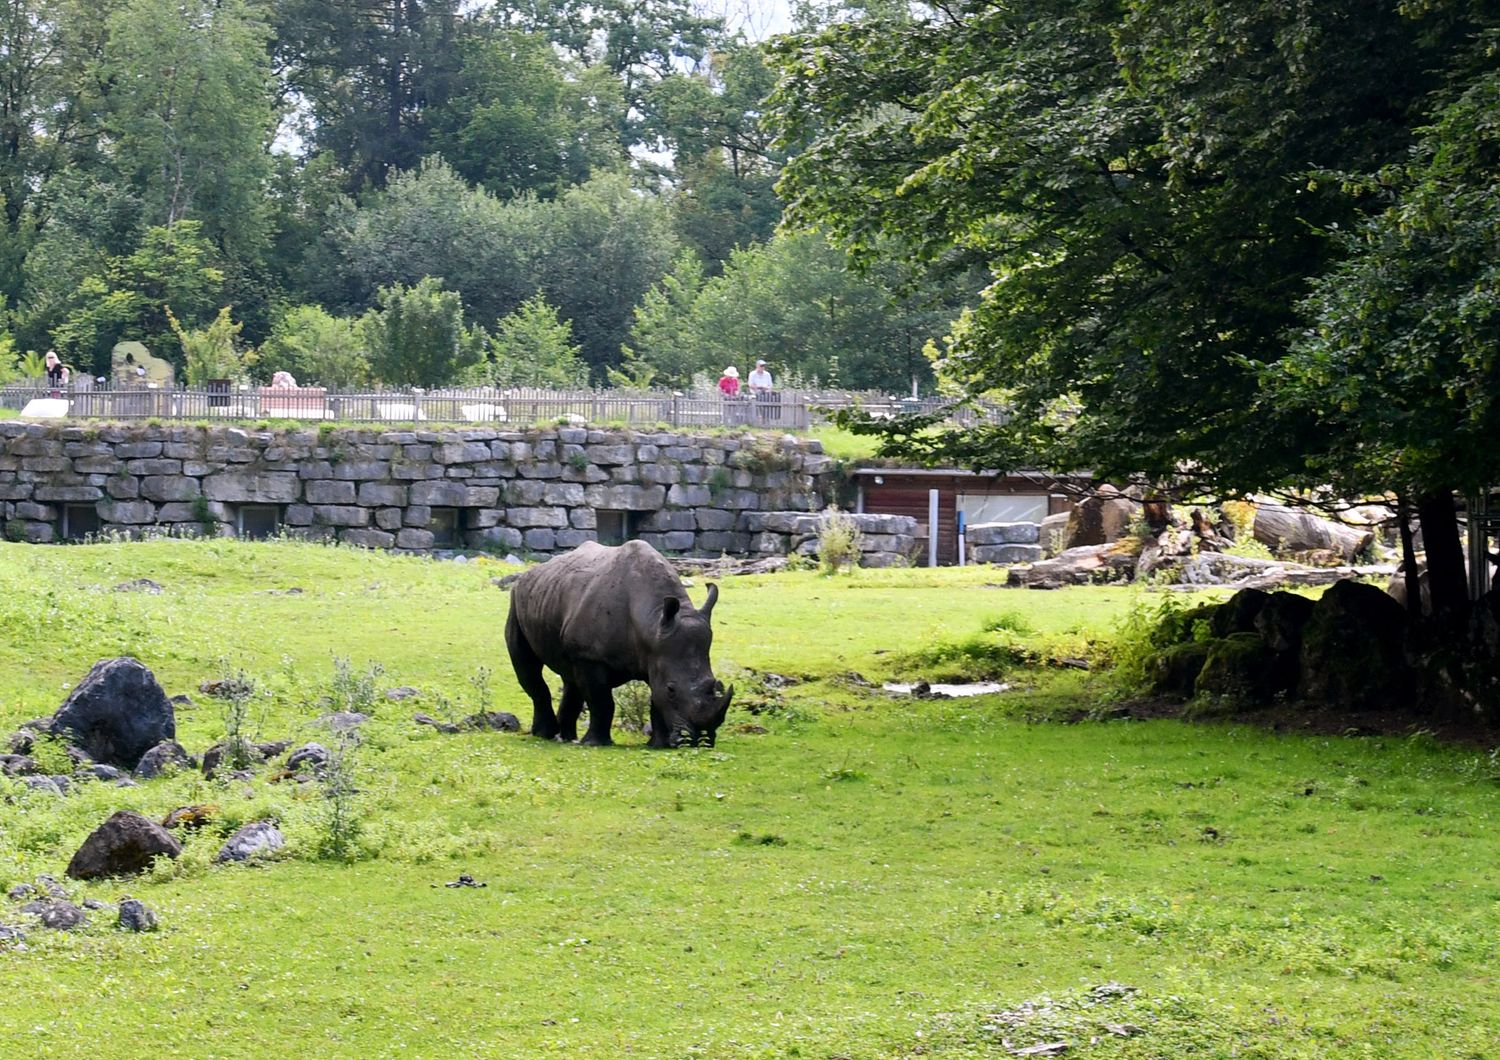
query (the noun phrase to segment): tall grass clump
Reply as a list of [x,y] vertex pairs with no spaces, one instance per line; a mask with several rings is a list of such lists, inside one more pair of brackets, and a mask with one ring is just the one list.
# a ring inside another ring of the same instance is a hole
[[862,536],[853,518],[835,505],[825,510],[819,518],[818,533],[819,567],[822,574],[833,575],[842,570],[852,572],[858,567],[861,553]]

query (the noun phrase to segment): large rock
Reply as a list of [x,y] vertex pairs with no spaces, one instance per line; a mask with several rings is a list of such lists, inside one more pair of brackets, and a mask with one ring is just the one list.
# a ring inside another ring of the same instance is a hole
[[1255,539],[1275,551],[1297,553],[1327,550],[1337,553],[1345,563],[1352,563],[1358,554],[1369,546],[1375,536],[1369,529],[1350,527],[1307,512],[1271,504],[1258,504],[1256,508],[1252,532]]
[[69,863],[65,874],[74,879],[92,879],[135,874],[148,868],[157,856],[176,858],[181,854],[182,846],[173,836],[156,823],[133,811],[118,811],[89,835]]
[[162,775],[193,767],[194,763],[191,757],[183,747],[174,740],[168,740],[158,744],[148,750],[141,758],[134,771],[135,776],[144,779],[152,779]]
[[84,909],[70,901],[59,899],[40,899],[21,906],[21,912],[37,916],[45,927],[55,930],[70,930],[84,925],[88,917]]
[[1012,568],[1008,573],[1007,584],[1040,589],[1054,589],[1069,585],[1116,580],[1128,580],[1135,567],[1135,557],[1108,544],[1067,549],[1054,558],[1035,563],[1029,568]]
[[275,825],[268,821],[262,821],[245,825],[232,835],[215,857],[216,862],[242,862],[270,856],[285,846],[284,836]]
[[1311,616],[1315,604],[1311,599],[1297,594],[1283,591],[1274,593],[1269,596],[1254,617],[1254,629],[1273,651],[1284,653],[1297,653],[1300,649],[1302,632]]
[[1380,589],[1347,579],[1333,584],[1314,605],[1302,633],[1300,694],[1303,698],[1355,709],[1382,707],[1403,701],[1412,676],[1404,661],[1403,644],[1407,621],[1402,607]]
[[1069,549],[1085,546],[1112,543],[1127,535],[1131,524],[1141,511],[1141,504],[1121,495],[1099,494],[1086,498],[1073,509],[1067,525],[1066,544]]
[[49,730],[81,747],[94,761],[133,771],[146,751],[162,742],[175,739],[175,713],[168,698],[149,669],[134,658],[122,657],[98,662],[68,697],[49,724]]
[[1151,661],[1151,673],[1152,691],[1157,694],[1173,696],[1185,699],[1192,696],[1199,676],[1208,657],[1209,645],[1205,642],[1190,641],[1168,647]]
[[1040,541],[1040,529],[1038,524],[1027,522],[992,522],[975,524],[966,528],[966,538],[969,544],[978,546],[1012,544],[1035,545]]
[[1238,632],[1209,643],[1207,655],[1194,687],[1195,696],[1216,698],[1238,703],[1266,703],[1279,693],[1284,693],[1294,684],[1297,675],[1295,658],[1275,654],[1258,634],[1251,632]]
[[1222,638],[1235,634],[1254,632],[1255,620],[1270,598],[1270,594],[1258,589],[1241,589],[1215,610],[1211,620],[1211,628],[1215,637]]

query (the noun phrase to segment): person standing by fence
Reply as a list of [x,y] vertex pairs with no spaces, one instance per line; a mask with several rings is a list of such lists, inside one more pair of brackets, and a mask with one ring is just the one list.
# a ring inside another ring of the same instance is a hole
[[61,397],[62,388],[68,385],[70,378],[70,369],[62,363],[55,351],[49,350],[46,354],[44,360],[46,368],[46,382],[53,398]]
[[756,365],[747,380],[753,399],[757,405],[757,420],[761,423],[769,423],[771,418],[771,403],[774,399],[772,374],[766,369],[767,361],[757,360]]
[[731,365],[724,369],[717,385],[725,404],[724,417],[725,422],[731,424],[739,422],[739,399],[740,385],[738,368]]

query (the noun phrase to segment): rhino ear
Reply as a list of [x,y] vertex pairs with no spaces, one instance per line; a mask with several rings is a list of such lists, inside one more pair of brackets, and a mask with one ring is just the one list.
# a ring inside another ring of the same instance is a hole
[[699,610],[705,620],[709,620],[713,609],[718,599],[718,588],[716,584],[710,583],[707,588],[707,597],[705,602]]
[[681,607],[681,601],[676,596],[668,596],[663,599],[661,625],[663,629],[672,625]]

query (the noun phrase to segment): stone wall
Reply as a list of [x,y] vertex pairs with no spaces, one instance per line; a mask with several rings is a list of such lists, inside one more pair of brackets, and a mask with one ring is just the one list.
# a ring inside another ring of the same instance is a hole
[[551,553],[621,531],[669,552],[704,555],[786,552],[803,544],[788,530],[775,541],[757,513],[818,511],[835,493],[837,471],[817,441],[770,435],[708,436],[569,428],[505,431],[495,429],[280,431],[198,426],[70,425],[0,422],[0,522],[8,539],[45,542],[81,536],[80,527],[102,534],[231,534],[270,518],[284,534],[378,548],[418,551],[447,547]]

